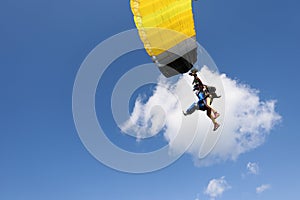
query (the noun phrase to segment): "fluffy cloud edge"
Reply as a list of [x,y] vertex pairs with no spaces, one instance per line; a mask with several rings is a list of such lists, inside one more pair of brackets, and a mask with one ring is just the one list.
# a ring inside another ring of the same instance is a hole
[[271,185],[269,184],[262,184],[262,185],[257,187],[256,189],[256,193],[259,194],[260,194],[266,191],[267,190],[271,189]]
[[247,164],[247,168],[248,174],[258,175],[260,170],[259,167],[258,163],[254,162],[248,162]]
[[216,199],[217,197],[221,197],[224,192],[232,188],[231,187],[225,179],[225,176],[222,176],[222,177],[218,179],[214,179],[210,180],[208,184],[206,190],[205,188],[204,194],[208,195],[212,200]]

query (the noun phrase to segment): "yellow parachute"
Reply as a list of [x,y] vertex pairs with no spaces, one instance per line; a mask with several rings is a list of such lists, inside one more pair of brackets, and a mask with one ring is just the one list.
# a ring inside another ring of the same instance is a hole
[[170,77],[181,73],[185,73],[189,71],[197,60],[197,46],[192,9],[192,0],[131,0],[130,4],[134,17],[134,21],[139,33],[139,35],[144,45],[146,51],[159,68],[162,73],[167,77]]

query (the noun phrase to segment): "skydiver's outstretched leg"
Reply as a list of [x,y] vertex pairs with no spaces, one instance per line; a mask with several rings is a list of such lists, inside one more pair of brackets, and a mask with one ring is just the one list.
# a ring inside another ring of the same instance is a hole
[[192,114],[193,112],[199,108],[198,103],[194,103],[184,112],[183,110],[183,114],[186,115],[184,116]]
[[213,128],[214,131],[217,130],[217,129],[220,125],[216,122],[215,118],[212,114],[212,109],[208,107],[207,108],[207,113],[206,111],[207,116],[211,119],[214,125],[214,130]]
[[207,97],[205,102],[208,109],[209,108],[211,110],[209,116],[210,114],[211,116],[211,111],[214,113],[214,119],[218,118],[220,115],[216,110],[212,108],[211,103],[211,98],[209,97]]
[[[216,122],[216,118],[220,116],[220,114],[215,110],[211,107],[211,98],[207,97],[205,103],[206,103],[207,111],[206,113],[207,115],[212,121],[214,125],[214,129],[212,130],[216,131],[220,125]],[[213,117],[212,113],[213,111],[214,115]]]

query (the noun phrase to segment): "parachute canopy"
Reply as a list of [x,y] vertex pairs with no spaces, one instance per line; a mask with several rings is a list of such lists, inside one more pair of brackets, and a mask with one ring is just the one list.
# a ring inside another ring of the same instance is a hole
[[148,54],[157,65],[162,73],[167,77],[171,77],[180,73],[185,73],[189,71],[197,60],[197,49],[196,36],[192,11],[192,0],[131,0],[130,4],[134,17],[134,21],[139,32],[140,37]]

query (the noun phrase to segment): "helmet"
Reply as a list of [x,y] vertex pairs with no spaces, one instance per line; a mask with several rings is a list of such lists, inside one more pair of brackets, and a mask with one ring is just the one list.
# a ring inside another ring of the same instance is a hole
[[198,71],[198,69],[194,68],[192,68],[189,74],[189,75],[194,76]]

